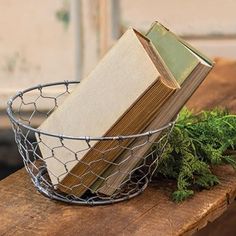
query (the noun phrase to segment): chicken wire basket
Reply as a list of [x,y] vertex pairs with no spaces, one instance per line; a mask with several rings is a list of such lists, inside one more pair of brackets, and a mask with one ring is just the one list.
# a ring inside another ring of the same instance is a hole
[[[63,101],[79,82],[75,81],[63,81],[65,82],[50,83],[33,87],[17,93],[17,94],[8,101],[7,112],[11,122],[15,135],[15,140],[27,171],[34,185],[38,191],[49,198],[75,204],[90,205],[99,205],[119,202],[134,197],[144,191],[157,167],[160,156],[164,150],[170,134],[173,128],[175,121],[171,122],[160,128],[143,133],[117,136],[111,137],[95,137],[85,136],[74,137],[64,134],[60,134],[50,133],[45,130],[41,130],[37,128]],[[51,177],[60,178],[47,167],[47,159],[40,153],[40,145],[45,145],[51,153],[50,158],[58,161],[64,168],[64,174],[70,173],[68,166],[71,162],[78,164],[82,161],[77,158],[77,154],[84,150],[71,150],[67,145],[67,140],[79,143],[83,142],[86,146],[87,151],[93,149],[93,143],[98,142],[116,142],[115,148],[120,157],[127,155],[117,161],[118,157],[112,161],[106,160],[106,154],[112,150],[96,150],[97,154],[97,159],[85,164],[86,168],[84,175],[74,175],[73,177],[78,179],[74,185],[67,187],[60,183],[52,183]],[[84,184],[83,180],[86,179],[86,174],[96,175],[96,181],[100,181],[103,187],[114,187],[111,183],[112,177],[121,175],[125,177],[111,194],[104,194],[99,187],[95,190],[89,185]],[[93,171],[92,167],[96,161],[105,162],[109,167],[113,167],[114,171],[106,175],[103,173],[99,175]],[[63,151],[68,151],[74,158],[66,162],[57,157],[57,153]],[[139,158],[136,166],[126,172],[121,167],[137,159]],[[87,189],[81,197],[73,192],[74,188],[80,186]],[[55,147],[43,142],[44,137],[49,137],[58,143]],[[149,150],[141,158],[138,154],[140,149],[144,149]],[[153,138],[158,134],[162,134],[160,138],[156,140]],[[62,191],[65,187],[68,191]]]

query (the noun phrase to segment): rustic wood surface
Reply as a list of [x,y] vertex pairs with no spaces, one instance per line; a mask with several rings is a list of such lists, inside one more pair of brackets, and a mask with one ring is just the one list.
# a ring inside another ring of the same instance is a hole
[[231,112],[236,113],[236,61],[229,60],[218,58],[216,58],[215,61],[216,62],[215,66],[206,79],[192,97],[188,103],[188,107],[194,108],[197,111],[204,109],[216,107],[221,107],[229,109]]
[[227,208],[228,204],[232,202],[236,195],[236,174],[230,167],[220,167],[217,171],[220,177],[221,184],[208,191],[206,190],[195,195],[195,197],[180,204],[176,204],[169,200],[170,193],[173,189],[173,185],[169,182],[163,182],[151,185],[144,193],[133,199],[125,202],[112,205],[95,207],[76,206],[72,206],[47,199],[40,194],[36,192],[31,182],[23,169],[0,182],[0,194],[1,198],[0,205],[0,235],[161,235],[165,236],[170,235],[180,235],[185,234],[189,235],[198,229],[204,227],[208,221],[212,221],[224,212]]
[[[0,182],[0,235],[146,235],[190,235],[207,224],[220,216],[227,208],[230,203],[235,199],[236,193],[236,173],[230,166],[221,166],[214,170],[219,177],[221,181],[220,185],[216,186],[210,190],[205,190],[198,193],[192,198],[180,204],[173,203],[169,198],[174,187],[172,182],[168,181],[160,181],[148,187],[146,191],[135,198],[128,201],[112,205],[95,207],[74,206],[50,200],[37,193],[33,186],[24,169],[19,171]],[[236,63],[222,60],[217,60],[218,64],[212,73],[193,97],[189,103],[189,106],[199,109],[210,107],[217,105],[226,106],[232,111],[236,111],[235,95],[236,75]]]

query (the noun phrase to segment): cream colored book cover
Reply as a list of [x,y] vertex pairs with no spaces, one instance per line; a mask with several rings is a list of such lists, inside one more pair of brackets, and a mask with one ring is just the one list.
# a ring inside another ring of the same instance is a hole
[[[176,88],[163,85],[160,75],[156,66],[144,47],[134,30],[130,28],[126,32],[115,45],[106,55],[87,78],[83,79],[81,83],[58,109],[40,126],[40,130],[44,130],[51,133],[73,136],[83,136],[102,137],[109,131],[139,98],[159,81],[163,86],[159,89],[158,85],[154,91],[159,91],[166,99]],[[66,185],[65,179],[70,183],[70,177],[69,172],[79,165],[84,156],[88,156],[91,149],[97,142],[90,142],[90,148],[85,141],[78,141],[66,139],[62,141],[48,136],[41,135],[39,146],[43,157],[46,163],[50,178],[53,184],[56,185],[62,182]],[[85,175],[83,175],[79,184],[84,185],[83,181],[85,181],[87,187],[97,179],[93,179],[88,183]],[[79,192],[84,192],[84,189]],[[52,151],[48,148],[52,148]]]
[[[154,130],[165,125],[173,119],[202,82],[212,68],[213,66],[213,61],[178,37],[158,22],[154,22],[154,23],[148,32],[146,36],[150,39],[158,53],[171,73],[179,84],[180,88],[169,98],[157,113],[155,118],[145,131]],[[125,161],[117,167],[113,166],[105,172],[103,176],[108,180],[104,181],[97,181],[92,188],[95,191],[97,191],[106,195],[112,195],[120,186],[132,170],[142,159],[142,157],[146,155],[152,143],[161,134],[157,133],[150,138],[150,145],[145,145],[137,149],[133,154],[135,158],[130,158],[129,152],[125,152],[117,159],[117,163],[122,162],[122,160],[128,160]],[[136,142],[129,147],[141,145],[137,142]]]

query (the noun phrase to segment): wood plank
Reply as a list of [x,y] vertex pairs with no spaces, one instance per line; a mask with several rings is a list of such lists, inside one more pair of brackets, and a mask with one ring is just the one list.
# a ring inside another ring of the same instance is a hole
[[210,109],[216,107],[220,107],[227,108],[230,112],[236,113],[236,98],[235,94],[236,82],[236,60],[228,60],[220,58],[215,59],[216,64],[215,66],[201,86],[194,94],[191,98],[187,105],[189,107],[199,111],[203,109]]
[[1,198],[0,207],[0,220],[1,224],[0,231],[0,235],[12,235],[16,233],[19,235],[73,235],[79,232],[81,236],[90,234],[97,235],[129,235],[175,235],[190,234],[206,225],[208,221],[212,221],[226,210],[230,202],[232,202],[236,195],[236,173],[229,167],[225,166],[216,169],[217,174],[220,176],[221,184],[208,191],[207,190],[197,193],[195,197],[180,204],[173,203],[169,198],[170,194],[173,189],[173,184],[169,181],[164,181],[153,184],[141,195],[128,201],[121,203],[112,205],[95,207],[77,206],[65,204],[50,200],[37,193],[26,173],[23,169],[0,182],[0,194]]

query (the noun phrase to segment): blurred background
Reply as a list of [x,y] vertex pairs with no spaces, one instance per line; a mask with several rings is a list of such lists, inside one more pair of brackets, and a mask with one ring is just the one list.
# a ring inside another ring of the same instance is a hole
[[39,1],[33,0],[0,0],[0,79],[1,83],[0,90],[1,107],[5,107],[5,99],[17,90],[41,83],[68,80],[81,79],[88,74],[104,54],[120,36],[127,27],[131,26],[143,32],[147,31],[153,21],[159,21],[208,55],[213,57],[217,56],[232,58],[236,58],[236,0],[200,0],[196,1],[182,0],[69,0],[43,0]]
[[21,160],[17,152],[12,131],[10,129],[10,125],[5,113],[7,99],[18,91],[37,84],[68,80],[81,80],[90,72],[105,53],[130,25],[140,31],[145,33],[153,21],[157,20],[212,58],[218,57],[236,60],[236,0],[200,0],[196,1],[182,0],[82,0],[4,0],[0,0],[0,121],[0,180],[23,166]]

